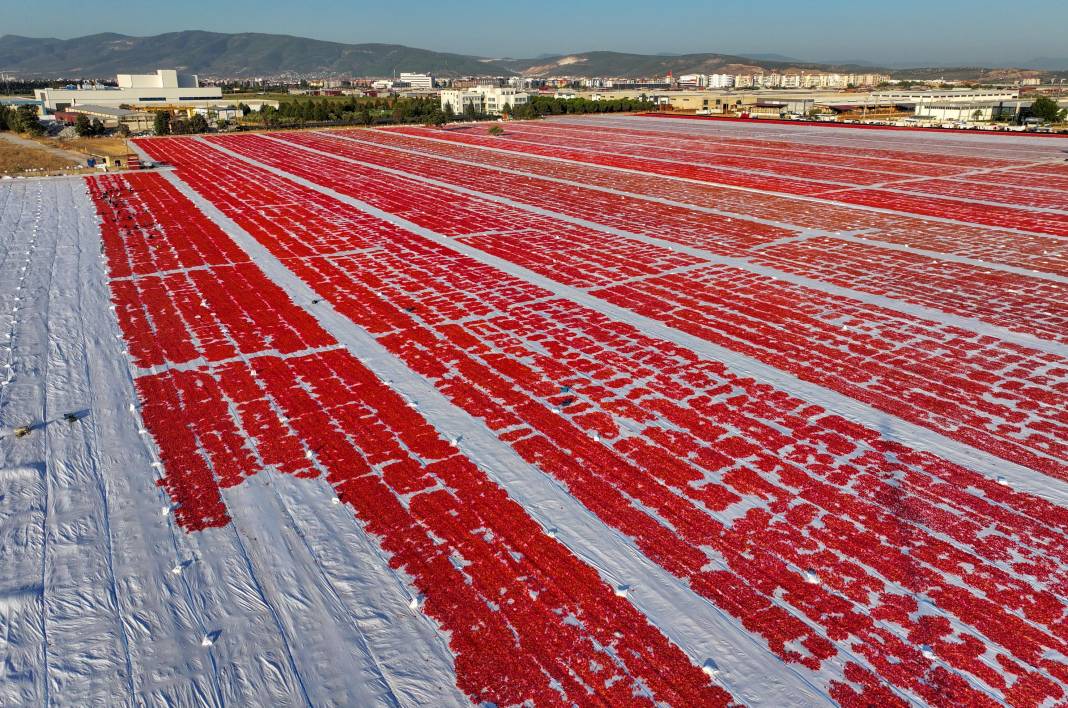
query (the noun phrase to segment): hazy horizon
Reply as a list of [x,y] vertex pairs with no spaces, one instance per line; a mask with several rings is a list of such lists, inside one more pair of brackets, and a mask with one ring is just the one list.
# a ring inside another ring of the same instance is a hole
[[757,6],[734,0],[711,6],[689,0],[670,0],[650,11],[635,3],[612,3],[605,0],[545,0],[537,13],[476,0],[443,11],[441,4],[418,0],[390,5],[361,3],[340,8],[322,0],[307,0],[298,7],[275,2],[190,0],[179,7],[133,6],[113,0],[100,0],[94,4],[53,3],[46,14],[27,4],[6,9],[2,33],[65,39],[103,32],[146,36],[191,29],[221,32],[257,32],[294,35],[347,43],[382,42],[471,55],[521,58],[599,50],[655,54],[671,53],[778,54],[809,62],[861,61],[888,66],[955,65],[1011,66],[1042,57],[1068,57],[1062,30],[1068,23],[1068,5],[1050,0],[1036,0],[1024,14],[995,16],[958,0],[934,4],[905,0],[895,6],[861,7],[837,0],[825,1],[817,6],[773,0]]

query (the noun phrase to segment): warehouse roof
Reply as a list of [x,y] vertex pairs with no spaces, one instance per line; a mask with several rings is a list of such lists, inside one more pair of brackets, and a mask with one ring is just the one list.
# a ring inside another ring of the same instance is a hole
[[95,105],[81,104],[68,107],[67,112],[92,114],[99,115],[104,115],[118,118],[134,116],[140,114],[140,112],[121,108]]

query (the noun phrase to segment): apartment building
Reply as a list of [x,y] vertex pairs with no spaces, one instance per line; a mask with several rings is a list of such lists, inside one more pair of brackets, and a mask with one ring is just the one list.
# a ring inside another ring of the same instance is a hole
[[725,74],[708,74],[707,86],[711,89],[719,89],[730,88],[734,86],[735,77],[733,75]]
[[459,114],[471,110],[477,113],[496,115],[501,114],[506,107],[513,107],[527,103],[529,99],[528,93],[517,91],[514,87],[477,86],[466,89],[442,91],[440,97],[442,111],[449,105],[453,112]]
[[797,72],[779,73],[773,72],[745,75],[726,76],[730,83],[720,79],[713,81],[711,76],[708,88],[726,88],[730,87],[743,88],[822,89],[843,89],[851,87],[867,87],[874,86],[889,80],[890,76],[873,73],[861,74],[847,74],[823,72]]
[[432,90],[434,87],[434,79],[431,75],[422,73],[414,73],[402,72],[399,76],[398,81],[408,84],[411,89],[421,89]]

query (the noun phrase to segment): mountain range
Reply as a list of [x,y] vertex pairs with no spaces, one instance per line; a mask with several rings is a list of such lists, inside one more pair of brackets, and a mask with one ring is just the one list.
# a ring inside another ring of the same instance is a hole
[[[395,44],[347,44],[285,35],[252,33],[230,34],[191,30],[144,37],[105,33],[71,39],[35,38],[12,35],[0,35],[0,69],[24,77],[109,78],[116,74],[150,72],[158,68],[173,68],[207,77],[330,76],[391,76],[402,71],[427,72],[446,77],[473,75],[517,75],[536,77],[549,75],[643,77],[697,73],[749,73],[757,71],[798,69],[867,72],[879,70],[875,65],[860,60],[844,63],[811,63],[781,55],[755,53],[744,56],[714,53],[676,54],[642,54],[606,51],[540,56],[529,59],[495,59],[414,48]],[[1034,68],[1048,71],[1068,68],[1068,59],[1036,58]]]
[[649,55],[604,51],[585,52],[565,55],[544,55],[531,59],[494,59],[432,51],[391,44],[347,44],[283,35],[251,33],[229,34],[200,31],[180,31],[145,38],[109,33],[70,39],[34,38],[11,35],[0,36],[0,68],[24,76],[106,78],[118,73],[143,72],[165,67],[208,76],[225,77],[277,76],[287,74],[390,76],[401,71],[428,72],[443,76],[482,75],[517,75],[532,76],[556,75],[637,77],[692,73],[737,73],[763,69],[810,68],[831,68],[827,65],[760,59],[712,53],[673,55]]
[[247,77],[301,74],[388,76],[400,71],[433,72],[448,76],[483,74],[512,74],[504,67],[477,57],[432,51],[391,44],[347,44],[283,35],[251,33],[228,34],[200,31],[180,31],[148,37],[137,37],[111,33],[97,34],[72,39],[34,38],[11,35],[0,36],[0,68],[24,76],[107,78],[119,73],[151,72],[158,68],[175,68],[185,72],[221,77]]

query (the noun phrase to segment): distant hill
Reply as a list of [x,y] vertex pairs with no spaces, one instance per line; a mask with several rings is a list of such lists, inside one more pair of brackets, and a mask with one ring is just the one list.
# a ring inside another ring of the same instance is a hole
[[915,68],[901,69],[891,72],[892,77],[896,79],[903,79],[933,80],[942,79],[947,81],[958,80],[976,81],[993,83],[1002,82],[1008,82],[1046,76],[1048,72],[1032,69],[1005,68],[957,67],[917,67]]
[[802,60],[793,57],[775,53],[749,52],[738,52],[736,56],[744,57],[756,61],[764,61],[784,63],[802,63]]
[[202,75],[240,77],[303,74],[387,76],[400,71],[431,72],[445,76],[511,73],[507,68],[477,57],[437,52],[391,44],[345,44],[284,35],[250,33],[228,34],[199,31],[183,31],[148,37],[137,37],[107,33],[66,40],[0,35],[0,66],[6,71],[29,76],[105,78],[120,73],[152,72],[157,68],[173,68]]
[[[530,59],[495,59],[426,50],[393,44],[346,44],[285,35],[250,33],[230,34],[199,31],[179,31],[145,38],[109,33],[71,39],[33,38],[11,35],[0,36],[0,69],[30,78],[110,78],[119,73],[140,73],[168,67],[209,77],[244,77],[300,75],[387,77],[403,71],[429,72],[446,77],[481,75],[544,77],[549,75],[643,77],[700,73],[750,73],[772,70],[867,72],[881,70],[868,62],[830,63],[805,62],[783,55],[754,53],[748,56],[712,53],[650,55],[607,51],[541,56]],[[964,68],[919,68],[894,71],[896,75],[995,79],[1030,74],[1025,70]],[[1068,58],[1043,58],[1032,61],[1034,68],[1052,71],[1068,67]]]
[[1024,64],[1026,67],[1048,71],[1063,72],[1068,71],[1068,57],[1040,57],[1031,60]]
[[713,53],[705,53],[674,55],[649,55],[604,51],[595,51],[533,59],[511,60],[500,60],[501,64],[521,75],[532,77],[564,74],[583,77],[603,76],[642,77],[663,76],[670,70],[675,76],[691,73],[747,73],[763,70],[776,69],[781,71],[791,69],[859,71],[872,71],[870,66],[816,64],[791,61],[779,61]]

